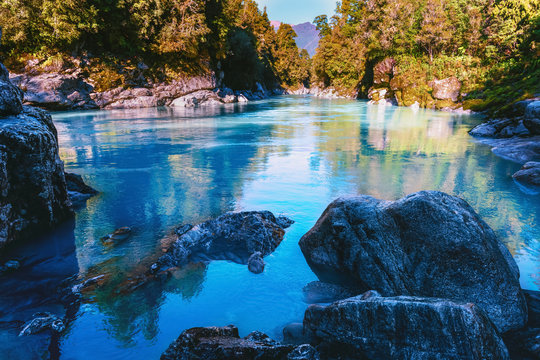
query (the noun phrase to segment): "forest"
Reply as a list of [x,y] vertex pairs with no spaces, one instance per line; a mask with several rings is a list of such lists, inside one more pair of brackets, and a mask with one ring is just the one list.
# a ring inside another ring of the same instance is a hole
[[356,91],[365,97],[373,79],[373,64],[391,56],[396,62],[392,87],[412,89],[408,105],[416,100],[427,108],[424,98],[429,91],[428,81],[454,76],[464,83],[462,91],[467,94],[463,105],[474,110],[503,110],[513,102],[530,97],[539,91],[540,67],[540,4],[534,0],[425,0],[421,1],[409,0],[390,1],[382,0],[345,0],[337,4],[336,14],[330,18],[324,15],[317,17],[315,22],[322,36],[317,53],[313,59],[313,81],[325,86],[333,86],[346,93]]
[[130,69],[141,63],[148,67],[147,76],[153,81],[165,81],[181,74],[191,75],[222,68],[227,86],[240,89],[251,88],[259,81],[270,87],[307,83],[309,69],[307,52],[299,52],[293,39],[295,35],[290,25],[284,24],[276,32],[272,26],[265,11],[261,11],[254,0],[101,0],[95,1],[11,0],[2,2],[0,6],[0,19],[3,29],[1,54],[7,66],[15,70],[30,58],[47,59],[39,65],[45,70],[49,67],[62,67],[63,62],[77,59],[77,65],[89,73],[97,82],[101,90],[123,85],[130,85]]
[[345,0],[338,2],[334,16],[320,15],[314,21],[321,35],[318,51],[311,60],[305,50],[299,50],[294,42],[295,33],[290,25],[282,24],[277,31],[272,27],[265,9],[261,10],[254,0],[100,0],[96,1],[6,0],[0,5],[0,22],[3,26],[1,54],[7,66],[15,71],[30,58],[47,59],[39,64],[44,69],[61,67],[72,60],[96,81],[98,91],[120,86],[141,85],[130,70],[142,64],[146,70],[144,81],[166,81],[182,74],[194,74],[211,71],[222,71],[225,84],[234,89],[252,89],[258,81],[270,88],[282,87],[292,89],[304,86],[333,87],[341,94],[365,99],[373,82],[373,66],[386,58],[392,58],[395,63],[391,87],[403,89],[399,105],[409,105],[416,101],[423,107],[431,107],[428,94],[431,80],[455,76],[462,82],[463,106],[471,110],[509,111],[512,103],[530,97],[539,92],[540,64],[540,4],[534,0],[398,0]]

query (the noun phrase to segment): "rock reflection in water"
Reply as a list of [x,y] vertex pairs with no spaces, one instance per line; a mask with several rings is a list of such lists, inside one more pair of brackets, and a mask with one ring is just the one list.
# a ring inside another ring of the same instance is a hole
[[66,314],[66,304],[62,291],[66,279],[78,273],[79,269],[77,259],[75,255],[74,230],[75,224],[71,221],[62,226],[54,233],[7,250],[2,256],[2,264],[5,260],[16,259],[21,263],[21,268],[0,277],[0,343],[0,357],[12,360],[36,358],[55,358],[59,357],[58,338],[46,332],[34,335],[24,336],[18,336],[24,324],[33,318],[34,314],[40,312],[49,312],[62,318],[67,315],[68,319],[76,309],[72,309]]
[[81,291],[83,295],[83,302],[94,303],[105,317],[109,334],[122,343],[128,346],[132,341],[134,333],[141,331],[146,339],[153,339],[159,331],[158,325],[159,311],[167,293],[180,294],[184,300],[189,300],[200,292],[205,279],[206,267],[205,263],[191,263],[179,269],[155,276],[147,276],[142,272],[143,268],[138,266],[130,271],[125,270],[120,257],[114,257],[90,268],[87,274],[87,278],[92,278],[104,275],[98,282],[89,286]]

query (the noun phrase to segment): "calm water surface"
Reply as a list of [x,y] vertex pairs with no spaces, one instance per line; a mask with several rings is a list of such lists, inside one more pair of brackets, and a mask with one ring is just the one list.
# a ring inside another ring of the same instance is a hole
[[[111,286],[87,295],[60,343],[62,359],[156,359],[183,330],[189,327],[236,324],[243,335],[259,329],[279,339],[284,324],[301,321],[306,305],[302,292],[303,286],[316,278],[307,265],[297,244],[299,239],[315,222],[329,202],[340,196],[366,194],[385,199],[397,199],[409,193],[426,189],[440,190],[465,198],[493,228],[510,250],[520,267],[522,287],[538,290],[540,285],[540,195],[522,193],[511,177],[520,165],[495,157],[488,146],[476,143],[466,133],[479,119],[440,112],[369,105],[363,101],[323,100],[310,97],[283,97],[245,105],[192,109],[156,109],[57,113],[53,117],[59,133],[60,153],[67,171],[78,173],[101,194],[89,200],[86,207],[77,213],[74,230],[59,232],[58,236],[74,239],[75,247],[70,260],[81,277],[102,273],[111,274],[118,284],[145,268],[162,249],[162,243],[175,226],[185,223],[198,223],[228,211],[264,209],[289,216],[296,221],[277,250],[266,259],[267,267],[262,275],[251,274],[245,266],[223,261],[194,265],[180,271],[165,284],[156,283],[134,292],[120,292]],[[114,248],[104,247],[98,238],[121,226],[131,226],[134,234],[128,241]]]

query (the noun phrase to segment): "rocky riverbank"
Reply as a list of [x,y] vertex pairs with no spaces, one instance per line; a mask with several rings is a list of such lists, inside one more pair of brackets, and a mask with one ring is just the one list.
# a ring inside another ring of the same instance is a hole
[[184,331],[161,357],[168,360],[188,359],[192,357],[230,359],[425,359],[534,359],[540,356],[537,340],[540,335],[540,295],[533,292],[524,293],[520,287],[518,267],[508,250],[468,204],[463,200],[440,192],[422,191],[395,201],[383,201],[367,196],[339,199],[330,204],[312,229],[300,239],[300,246],[309,265],[323,282],[311,283],[305,289],[308,303],[317,302],[307,308],[302,322],[285,326],[282,344],[257,331],[240,339],[237,327],[211,328],[195,328]]
[[59,157],[57,134],[50,115],[42,110],[22,105],[22,92],[10,83],[6,68],[0,63],[0,183],[2,187],[0,194],[0,248],[11,242],[26,238],[39,231],[52,228],[73,215],[64,175],[63,164]]
[[7,69],[0,63],[0,182],[2,189],[0,193],[0,249],[12,242],[26,239],[41,231],[51,229],[73,216],[73,203],[80,204],[97,192],[85,184],[80,176],[69,174],[67,184],[62,161],[59,156],[57,132],[50,115],[45,110],[23,105],[23,92],[11,83]]
[[513,178],[521,184],[532,189],[534,191],[539,189],[540,181],[540,171],[537,164],[540,160],[540,98],[536,97],[527,100],[521,101],[515,104],[513,108],[514,116],[507,118],[499,118],[490,120],[475,127],[469,133],[479,141],[488,145],[492,146],[493,153],[501,157],[517,163],[524,166],[522,169],[514,174]]
[[20,74],[10,74],[11,82],[23,91],[25,104],[51,110],[119,109],[163,106],[180,107],[189,107],[209,105],[239,103],[267,98],[274,95],[283,94],[283,89],[275,89],[269,90],[257,82],[256,89],[235,91],[223,86],[222,81],[215,73],[179,78],[169,82],[154,83],[146,82],[132,86],[120,86],[104,91],[96,91],[92,79],[85,77],[80,69],[63,69],[62,71],[41,73],[27,66],[27,72]]

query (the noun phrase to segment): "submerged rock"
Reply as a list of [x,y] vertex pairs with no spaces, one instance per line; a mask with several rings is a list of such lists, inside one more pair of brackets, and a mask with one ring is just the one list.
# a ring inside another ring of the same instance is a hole
[[190,262],[210,260],[228,260],[247,265],[249,257],[256,252],[260,252],[262,257],[266,256],[273,252],[282,241],[285,232],[283,219],[278,222],[275,216],[269,211],[250,211],[246,212],[227,213],[215,219],[204,222],[179,235],[177,240],[170,246],[166,253],[152,267],[152,273],[160,269],[181,266]]
[[161,356],[161,360],[219,359],[224,360],[228,359],[235,360],[264,360],[277,360],[298,359],[313,360],[318,359],[316,350],[307,345],[299,349],[289,345],[283,345],[272,339],[260,332],[254,332],[243,338],[239,337],[238,330],[235,326],[230,325],[225,327],[220,327],[192,328],[185,331],[177,338]]
[[98,286],[103,283],[106,279],[106,275],[102,274],[102,275],[95,276],[88,279],[87,279],[81,283],[75,285],[71,287],[71,292],[74,294],[80,294],[80,292],[90,287],[97,286]]
[[513,178],[518,181],[526,184],[536,186],[540,186],[540,162],[526,162],[520,170],[513,174]]
[[437,191],[421,191],[407,196],[397,201],[382,201],[369,196],[362,196],[338,199],[330,204],[312,229],[301,238],[300,247],[310,266],[322,281],[341,283],[345,282],[359,292],[375,289],[385,296],[406,295],[443,298],[474,303],[483,309],[501,332],[523,327],[527,319],[527,307],[519,283],[519,270],[507,248],[496,238],[494,233],[464,200]]
[[33,319],[26,324],[25,324],[23,328],[19,334],[19,336],[31,335],[39,333],[48,330],[58,333],[64,332],[65,327],[64,322],[58,317],[50,313],[35,313]]
[[1,266],[0,267],[0,275],[6,273],[14,271],[20,268],[20,262],[16,260],[12,260],[8,261]]
[[122,241],[126,240],[131,234],[132,230],[130,227],[123,227],[116,229],[113,233],[103,236],[100,240],[105,244],[115,244]]
[[68,192],[69,197],[72,203],[75,208],[82,207],[89,198],[99,193],[94,189],[86,184],[80,175],[75,174],[66,172],[65,175]]
[[258,274],[262,273],[264,271],[265,265],[261,252],[257,251],[250,256],[248,260],[248,270],[253,273]]
[[296,345],[300,345],[305,344],[311,342],[309,338],[304,335],[303,323],[290,323],[283,328],[283,343],[287,344]]
[[193,228],[193,225],[189,224],[185,224],[187,225],[183,225],[177,228],[176,227],[175,233],[179,236],[181,236]]
[[311,305],[306,311],[304,319],[304,330],[316,344],[323,358],[372,359],[449,359],[462,360],[469,359],[482,360],[491,359],[496,360],[509,359],[508,352],[497,331],[487,316],[479,307],[469,303],[459,303],[441,299],[404,296],[394,297],[382,297],[375,293],[371,293],[336,302],[328,306]]

